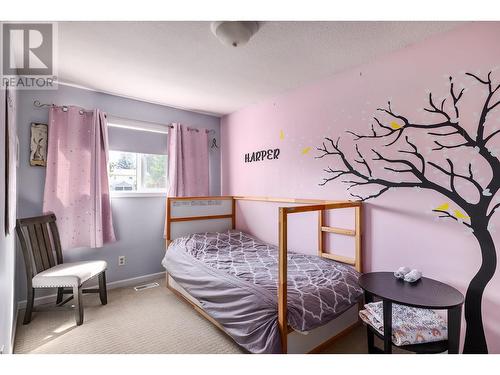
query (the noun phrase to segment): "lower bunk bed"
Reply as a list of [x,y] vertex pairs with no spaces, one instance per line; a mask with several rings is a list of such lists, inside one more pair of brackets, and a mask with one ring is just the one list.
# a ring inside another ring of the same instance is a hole
[[[346,333],[358,324],[358,312],[362,291],[358,284],[360,259],[341,258],[345,263],[322,256],[307,255],[286,250],[286,218],[288,213],[319,210],[319,235],[333,230],[325,230],[322,221],[324,210],[342,207],[360,207],[358,202],[320,204],[305,206],[280,208],[280,246],[273,246],[239,230],[231,229],[206,232],[201,232],[195,222],[192,227],[197,233],[178,233],[172,241],[172,223],[189,221],[206,222],[210,216],[215,220],[229,219],[234,228],[234,197],[229,197],[233,199],[230,217],[223,218],[219,215],[205,215],[189,217],[172,217],[170,209],[172,202],[167,202],[167,237],[169,245],[162,263],[167,271],[167,287],[193,307],[202,315],[231,337],[240,346],[250,353],[306,353],[319,351],[327,344]],[[187,199],[196,202],[199,198],[182,198],[184,206]]]

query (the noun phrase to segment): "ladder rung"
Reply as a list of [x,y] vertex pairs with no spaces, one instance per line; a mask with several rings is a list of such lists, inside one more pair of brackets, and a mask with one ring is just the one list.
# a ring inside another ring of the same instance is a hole
[[355,230],[341,228],[326,226],[322,226],[322,231],[325,232],[340,234],[342,235],[355,236],[356,234]]
[[354,266],[356,262],[355,261],[354,259],[347,257],[344,256],[327,253],[322,252],[321,254],[321,258],[322,257],[336,261]]

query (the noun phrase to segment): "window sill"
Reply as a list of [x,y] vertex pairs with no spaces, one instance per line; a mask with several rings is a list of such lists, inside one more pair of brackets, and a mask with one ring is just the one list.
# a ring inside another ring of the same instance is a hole
[[110,197],[111,199],[120,198],[138,198],[157,197],[166,197],[166,193],[164,192],[112,192],[110,193]]

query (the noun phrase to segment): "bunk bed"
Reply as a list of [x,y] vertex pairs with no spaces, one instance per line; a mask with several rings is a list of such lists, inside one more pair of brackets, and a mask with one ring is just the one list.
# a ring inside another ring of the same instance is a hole
[[[362,292],[357,282],[362,269],[361,232],[362,228],[361,215],[362,203],[355,201],[333,201],[255,197],[224,196],[220,197],[195,197],[167,198],[166,242],[167,250],[162,263],[166,269],[167,287],[180,298],[251,353],[298,353],[317,352],[359,324],[358,311]],[[238,201],[271,202],[289,205],[279,208],[278,220],[279,246],[270,245],[251,235],[236,229],[236,205]],[[288,216],[317,212],[317,256],[298,253],[288,250]],[[354,257],[329,253],[325,248],[325,236],[332,233],[354,238]],[[337,209],[354,209],[355,229],[348,229],[324,225],[327,211]]]

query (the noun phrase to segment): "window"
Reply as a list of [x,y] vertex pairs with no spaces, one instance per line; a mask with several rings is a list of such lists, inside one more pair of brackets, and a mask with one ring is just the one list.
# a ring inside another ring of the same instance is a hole
[[166,125],[129,119],[108,115],[109,159],[109,184],[111,193],[116,196],[127,196],[155,194],[165,194],[167,189],[167,165],[168,129]]
[[109,183],[111,192],[159,193],[166,192],[167,184],[167,155],[117,151],[109,151]]

